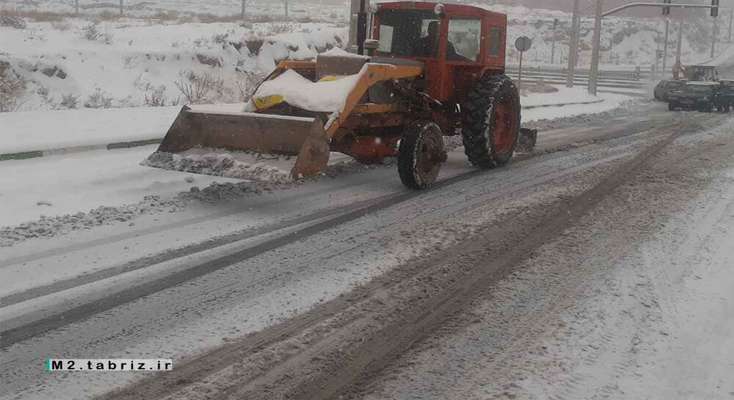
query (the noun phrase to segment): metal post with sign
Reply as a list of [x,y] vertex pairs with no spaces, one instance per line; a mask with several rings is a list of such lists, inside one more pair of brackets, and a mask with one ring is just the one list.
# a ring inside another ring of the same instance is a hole
[[523,53],[530,49],[532,45],[532,40],[525,36],[521,36],[515,41],[515,45],[516,49],[520,52],[519,60],[518,81],[518,91],[521,91],[522,81],[523,54]]

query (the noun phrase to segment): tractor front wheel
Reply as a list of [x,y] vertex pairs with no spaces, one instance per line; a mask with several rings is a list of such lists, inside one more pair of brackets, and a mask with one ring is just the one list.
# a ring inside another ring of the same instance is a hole
[[518,90],[510,78],[505,75],[489,75],[482,77],[468,94],[466,103],[463,105],[464,117],[462,132],[465,153],[472,164],[481,168],[492,168],[506,164],[511,160],[518,142],[520,127],[520,102]]
[[439,125],[429,121],[419,121],[408,126],[400,141],[398,157],[398,170],[401,181],[408,188],[419,190],[427,188],[437,179],[442,163],[446,161],[447,156],[444,148],[443,135]]

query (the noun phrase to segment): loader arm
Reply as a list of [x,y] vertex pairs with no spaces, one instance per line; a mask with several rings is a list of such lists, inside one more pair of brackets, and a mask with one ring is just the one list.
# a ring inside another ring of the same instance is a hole
[[[328,137],[333,138],[337,131],[346,121],[367,93],[369,88],[380,82],[384,81],[405,79],[419,77],[423,72],[423,68],[419,66],[409,66],[371,63],[367,63],[360,72],[360,77],[354,88],[349,94],[346,99],[344,107],[339,111],[332,114],[326,124],[324,128]],[[365,104],[360,107],[364,112],[369,112],[372,107],[379,108],[381,112],[385,112],[385,106],[376,104]]]

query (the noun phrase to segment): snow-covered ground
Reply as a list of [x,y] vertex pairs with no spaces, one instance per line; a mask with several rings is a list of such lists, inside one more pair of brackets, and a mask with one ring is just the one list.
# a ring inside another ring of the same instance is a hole
[[[344,47],[347,38],[346,17],[331,18],[333,7],[347,8],[334,4],[303,3],[295,7],[320,22],[296,22],[298,18],[285,22],[204,22],[182,18],[150,18],[148,11],[169,10],[221,13],[207,8],[231,9],[239,2],[223,1],[200,6],[198,2],[183,2],[158,1],[141,4],[140,14],[118,19],[114,15],[101,18],[94,16],[107,8],[88,9],[82,17],[62,17],[57,20],[36,22],[30,17],[26,18],[24,30],[0,25],[0,71],[4,62],[26,84],[21,95],[14,104],[0,106],[0,110],[32,110],[43,109],[133,107],[148,105],[171,105],[191,102],[190,88],[206,81],[207,90],[193,101],[198,102],[233,102],[247,99],[255,83],[272,69],[277,61],[287,58],[302,59],[333,47]],[[568,15],[562,12],[497,5],[489,8],[508,14],[508,64],[517,63],[518,54],[514,48],[514,39],[523,35],[533,38],[533,48],[524,56],[527,67],[548,65],[554,40],[556,44],[555,65],[563,66],[567,45]],[[602,42],[602,68],[631,70],[638,66],[647,69],[654,63],[662,25],[660,20],[611,17],[605,20]],[[693,63],[708,59],[708,44],[705,24],[691,24],[683,38],[683,63]],[[31,4],[7,0],[0,7],[4,9],[61,11],[69,2],[44,1]],[[580,65],[586,66],[590,57],[591,21],[585,18],[582,31]],[[281,7],[267,2],[255,2],[252,9]],[[560,20],[554,34],[552,27],[554,19]],[[271,9],[269,15],[279,15]]]
[[116,207],[138,203],[151,196],[168,199],[195,186],[204,188],[214,182],[235,182],[231,179],[190,174],[140,166],[142,161],[155,150],[158,146],[146,146],[136,148],[110,151],[104,150],[54,156],[21,161],[0,161],[0,195],[3,205],[0,209],[0,226],[16,225],[41,218],[89,211],[101,206]]
[[93,110],[89,109],[48,111],[34,111],[7,113],[0,113],[0,124],[3,128],[0,143],[0,154],[16,153],[30,151],[42,151],[60,149],[71,149],[78,147],[105,145],[112,143],[154,139],[163,137],[181,108],[180,107],[145,107]]
[[5,106],[11,110],[130,107],[175,105],[187,103],[234,102],[246,100],[255,84],[275,67],[277,61],[288,58],[305,59],[337,46],[345,45],[346,28],[326,23],[256,23],[243,26],[236,23],[175,23],[128,20],[94,22],[70,17],[62,22],[29,22],[24,30],[0,26],[0,68],[5,62],[5,75],[18,77],[25,82],[25,88],[15,107]]

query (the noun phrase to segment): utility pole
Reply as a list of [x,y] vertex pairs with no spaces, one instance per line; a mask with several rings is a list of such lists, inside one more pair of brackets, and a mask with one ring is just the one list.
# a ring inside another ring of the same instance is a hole
[[120,16],[123,16],[124,12],[123,14],[123,0],[120,0],[119,3],[119,10]]
[[588,84],[588,93],[595,96],[597,95],[597,88],[599,69],[600,46],[601,38],[602,17],[603,7],[603,0],[596,0],[595,15],[595,22],[593,36],[592,55],[591,66]]
[[246,0],[242,0],[241,5],[241,18],[244,22],[245,19],[246,13]]
[[681,18],[679,25],[677,42],[676,57],[676,62],[677,70],[679,71],[682,66],[681,61],[682,37],[683,29],[683,19]]
[[288,18],[288,0],[284,0],[284,14],[286,21]]
[[729,20],[728,38],[728,42],[731,43],[732,41],[732,24],[734,20],[734,10],[732,10],[730,11]]
[[664,75],[667,68],[668,47],[669,43],[669,31],[670,21],[668,17],[666,17],[665,20],[665,26],[664,41],[663,48],[662,71]]
[[556,17],[553,23],[552,40],[551,57],[550,64],[554,64],[555,59],[556,41],[556,31],[559,21]]
[[570,88],[574,86],[575,71],[578,55],[578,45],[580,26],[579,10],[580,8],[580,0],[574,0],[573,12],[571,28],[571,32],[569,44],[567,80],[566,86]]
[[711,53],[710,58],[714,59],[715,55],[715,51],[716,43],[718,35],[718,25],[717,21],[718,19],[719,18],[715,17],[713,18],[712,35]]
[[[75,15],[78,16],[79,14],[79,0],[75,0]],[[731,35],[730,36],[731,38]]]

